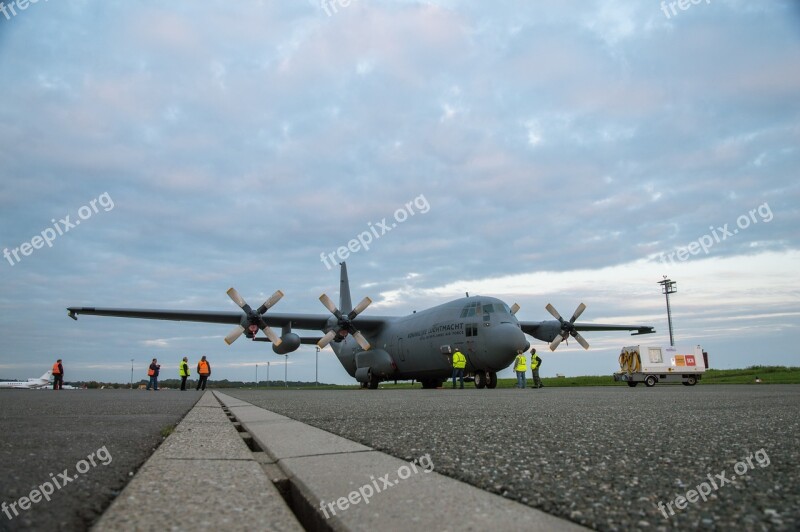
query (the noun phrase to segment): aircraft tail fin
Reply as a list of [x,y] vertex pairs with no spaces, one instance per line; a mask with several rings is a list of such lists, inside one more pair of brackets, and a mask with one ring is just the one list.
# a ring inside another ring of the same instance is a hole
[[52,373],[51,369],[46,372],[37,380],[45,381],[49,381],[51,377]]
[[340,298],[339,305],[339,309],[345,316],[353,310],[346,264],[343,260],[341,264],[340,275],[340,287],[339,292]]

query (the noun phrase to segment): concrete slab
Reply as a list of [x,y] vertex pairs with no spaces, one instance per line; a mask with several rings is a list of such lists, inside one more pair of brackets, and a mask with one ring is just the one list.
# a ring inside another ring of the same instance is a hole
[[288,417],[277,414],[252,405],[242,405],[238,406],[229,406],[230,411],[236,418],[239,422],[262,421],[292,421]]
[[251,453],[239,434],[230,422],[223,423],[181,423],[175,431],[164,442],[153,455],[154,459],[162,458],[171,459],[211,459],[252,460]]
[[238,406],[252,406],[252,404],[231,396],[218,391],[213,392],[213,395],[222,400],[227,407]]
[[183,393],[201,393],[203,394],[195,405],[196,407],[209,406],[218,407],[220,406],[219,402],[211,391],[202,392],[198,392],[192,389],[191,391],[187,391]]
[[294,531],[303,530],[283,499],[264,473],[260,465],[254,461],[218,460],[160,460],[147,462],[94,527],[96,531],[115,530],[214,530],[261,530]]
[[220,423],[231,423],[219,404],[215,407],[195,407],[189,412],[187,414],[182,421],[184,423],[207,423],[211,422]]
[[427,468],[398,459],[377,451],[373,452],[301,457],[281,460],[279,464],[288,474],[293,487],[317,514],[305,518],[340,530],[399,529],[468,530],[515,530],[570,531],[587,530],[577,525],[431,471],[431,463],[422,459]]
[[145,464],[94,526],[93,530],[245,530],[299,531],[303,529],[264,469],[264,464],[256,460],[212,393],[206,393],[197,404]]
[[363,445],[311,426],[295,421],[290,420],[285,422],[267,421],[258,421],[242,422],[246,429],[266,452],[278,460],[288,458],[326,454],[362,452],[370,451],[370,448]]

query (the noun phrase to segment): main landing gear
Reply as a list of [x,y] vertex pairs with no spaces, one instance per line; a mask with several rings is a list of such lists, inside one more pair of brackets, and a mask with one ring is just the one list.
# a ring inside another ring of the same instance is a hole
[[482,370],[477,370],[474,375],[474,383],[476,388],[480,389],[487,388],[492,389],[496,388],[497,384],[497,374],[494,372],[486,372]]

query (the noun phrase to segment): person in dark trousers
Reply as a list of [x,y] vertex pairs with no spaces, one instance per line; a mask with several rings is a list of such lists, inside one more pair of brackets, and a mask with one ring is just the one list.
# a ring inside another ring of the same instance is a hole
[[158,391],[158,379],[160,368],[160,364],[157,363],[157,359],[153,358],[148,370],[149,382],[146,389],[149,391],[152,387],[154,391]]
[[181,385],[180,390],[185,392],[186,388],[186,383],[187,379],[190,374],[188,363],[188,357],[183,357],[183,358],[179,366],[179,374],[181,378]]
[[63,377],[64,371],[62,363],[62,359],[58,359],[54,365],[53,364],[52,372],[54,380],[53,383],[53,390],[59,390],[63,389]]
[[460,389],[464,388],[463,382],[466,363],[466,358],[460,350],[457,348],[452,357],[452,388],[456,389],[456,379],[458,378],[460,382]]
[[205,390],[208,377],[210,376],[211,372],[210,364],[207,360],[205,355],[203,355],[197,366],[197,370],[199,378],[196,390]]
[[542,360],[536,352],[535,348],[531,348],[530,354],[531,356],[531,366],[533,381],[533,388],[542,388],[543,386],[542,382],[539,375],[539,369],[541,365]]

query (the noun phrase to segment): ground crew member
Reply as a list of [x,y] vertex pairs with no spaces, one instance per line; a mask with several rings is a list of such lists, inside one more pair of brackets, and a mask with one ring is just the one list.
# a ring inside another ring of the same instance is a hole
[[523,353],[522,350],[518,350],[518,353],[515,359],[515,369],[517,376],[517,387],[523,389],[526,387],[526,375],[527,365],[526,358]]
[[210,375],[211,371],[210,364],[207,360],[205,355],[203,355],[197,366],[197,370],[199,378],[196,390],[206,389],[206,384],[207,380]]
[[59,390],[63,389],[63,377],[64,371],[62,363],[62,359],[58,359],[54,364],[52,369],[52,373],[54,378],[53,385],[53,390]]
[[180,390],[185,392],[186,388],[186,383],[187,379],[190,374],[188,363],[188,357],[183,357],[183,358],[179,365],[179,374],[181,378],[181,385]]
[[456,386],[456,378],[458,377],[460,380],[460,388],[463,389],[464,387],[463,380],[464,376],[464,372],[466,365],[466,357],[461,353],[459,349],[456,350],[452,357],[452,365],[453,369],[452,374],[452,386],[454,390]]
[[148,384],[146,388],[149,391],[152,385],[153,390],[158,392],[158,378],[160,370],[160,364],[157,363],[157,359],[154,358],[149,366],[148,371],[149,380]]
[[533,388],[539,388],[543,387],[543,385],[539,375],[539,369],[541,365],[542,359],[536,353],[535,348],[531,348],[530,354],[531,356],[531,366],[533,382]]

